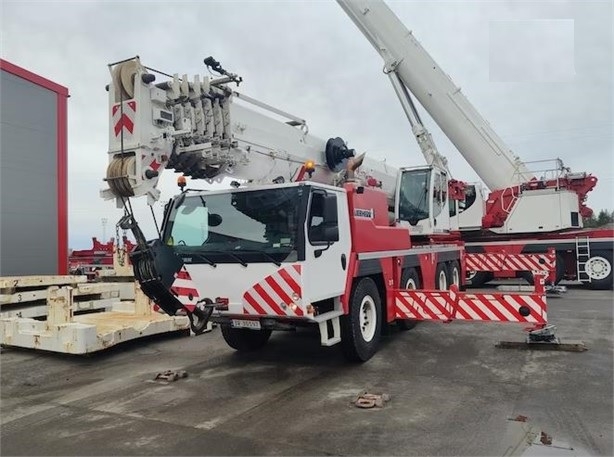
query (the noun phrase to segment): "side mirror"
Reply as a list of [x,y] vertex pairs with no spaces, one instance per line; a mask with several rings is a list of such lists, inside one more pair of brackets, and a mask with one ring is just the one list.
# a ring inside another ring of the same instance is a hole
[[175,201],[175,207],[179,208],[178,207],[182,204],[185,199],[186,194],[185,193],[181,193],[177,198]]
[[337,200],[336,195],[327,195],[329,194],[323,196],[323,206],[322,210],[323,220],[323,224],[327,226],[338,225]]
[[218,214],[214,213],[210,213],[208,216],[208,225],[211,227],[215,227],[219,226],[222,222],[222,217]]
[[332,243],[339,241],[338,215],[337,206],[337,200],[336,195],[322,195],[322,222],[317,226],[311,228],[309,237],[310,241],[326,243],[326,247],[313,251],[316,258],[320,257],[325,250],[329,249]]
[[330,242],[334,242],[339,241],[339,230],[338,225],[333,225],[335,226],[325,226],[323,229],[322,235],[323,240],[322,241]]
[[322,227],[321,236],[318,241],[322,241],[327,243],[325,247],[320,249],[315,250],[314,253],[315,258],[319,258],[324,251],[328,250],[333,242],[339,241],[339,233],[338,224],[333,226],[326,226]]

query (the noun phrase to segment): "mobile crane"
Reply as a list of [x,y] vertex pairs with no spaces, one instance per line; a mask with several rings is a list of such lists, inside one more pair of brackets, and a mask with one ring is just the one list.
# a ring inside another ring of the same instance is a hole
[[[495,275],[504,276],[517,272],[531,281],[531,275],[524,262],[510,263],[507,270],[492,271],[499,257],[522,253],[545,253],[550,247],[556,250],[556,282],[566,277],[588,283],[595,288],[613,288],[612,254],[614,230],[582,230],[582,217],[590,217],[592,210],[586,206],[587,193],[597,184],[597,178],[585,172],[573,173],[557,158],[555,168],[539,170],[541,175],[538,179],[510,149],[386,4],[377,0],[336,0],[383,59],[385,72],[389,77],[428,165],[421,170],[434,176],[448,170],[447,161],[438,151],[418,112],[410,94],[413,94],[491,191],[485,201],[481,184],[461,185],[466,198],[450,201],[450,225],[445,229],[459,232],[462,239],[467,242],[468,258],[468,270],[473,270],[472,283],[482,283]],[[430,234],[443,223],[425,218],[409,228],[412,234]]]
[[[273,330],[291,330],[304,325],[319,325],[321,345],[330,346],[339,343],[348,359],[366,361],[375,353],[383,326],[394,323],[408,329],[418,320],[454,320],[492,321],[534,324],[532,335],[542,335],[546,326],[546,304],[541,276],[533,295],[466,294],[459,291],[465,273],[462,243],[441,233],[438,239],[412,236],[409,229],[426,215],[430,220],[447,221],[448,183],[444,170],[432,177],[411,167],[398,169],[356,153],[339,137],[323,141],[310,134],[304,120],[239,93],[230,87],[243,79],[227,71],[212,57],[204,62],[219,78],[170,76],[144,66],[137,57],[109,65],[109,160],[102,197],[115,200],[126,212],[119,225],[135,234],[137,247],[130,255],[136,277],[144,293],[167,314],[188,313],[194,333],[201,333],[210,320],[219,324],[225,341],[238,351],[255,350],[266,344]],[[167,203],[159,238],[146,241],[131,212],[130,197],[146,196],[150,204],[158,199],[157,181],[164,168],[183,173],[178,182],[183,191]],[[185,175],[210,183],[225,178],[233,179],[230,190],[186,190]]]

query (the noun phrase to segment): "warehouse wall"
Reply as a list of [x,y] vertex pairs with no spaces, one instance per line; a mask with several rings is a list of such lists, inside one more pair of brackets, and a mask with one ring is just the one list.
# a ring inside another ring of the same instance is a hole
[[[59,89],[55,87],[48,88],[41,85],[45,80],[27,72],[17,75],[18,71],[7,71],[7,64],[4,60],[0,78],[0,276],[47,274],[66,274],[67,240],[66,179],[65,110],[66,90],[65,95],[58,94]],[[64,100],[63,108],[59,105],[59,100]]]

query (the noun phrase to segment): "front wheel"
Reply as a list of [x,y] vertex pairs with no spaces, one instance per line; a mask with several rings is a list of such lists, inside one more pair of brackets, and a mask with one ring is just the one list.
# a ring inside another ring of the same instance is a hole
[[611,290],[613,287],[613,258],[612,251],[594,251],[585,265],[586,274],[591,278],[590,288],[600,290]]
[[378,348],[381,332],[381,299],[375,282],[370,278],[364,278],[359,280],[354,284],[349,305],[349,314],[341,318],[342,349],[345,357],[351,361],[364,362],[368,360],[374,355]]
[[263,347],[268,341],[271,335],[272,330],[254,330],[239,328],[233,328],[227,325],[221,326],[221,332],[224,339],[229,346],[238,351],[243,352],[255,351]]

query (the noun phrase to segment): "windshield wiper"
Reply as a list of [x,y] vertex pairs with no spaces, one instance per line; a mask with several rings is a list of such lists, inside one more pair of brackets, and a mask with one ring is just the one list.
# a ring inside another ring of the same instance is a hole
[[210,254],[220,255],[224,255],[225,254],[233,258],[239,262],[242,266],[247,267],[248,263],[239,256],[233,252],[231,251],[210,250],[205,251]]
[[217,264],[208,258],[204,255],[202,254],[197,253],[193,254],[189,254],[192,255],[194,257],[196,257],[203,260],[208,264],[214,267],[214,268],[217,267]]
[[239,251],[249,253],[254,253],[261,254],[278,266],[281,266],[281,262],[279,261],[274,257],[270,254],[265,251],[261,250],[249,249],[239,249]]

